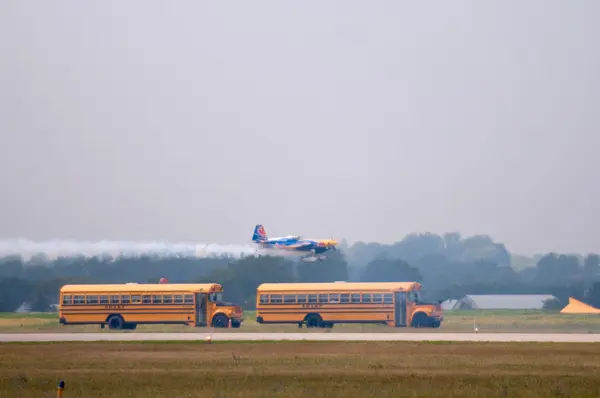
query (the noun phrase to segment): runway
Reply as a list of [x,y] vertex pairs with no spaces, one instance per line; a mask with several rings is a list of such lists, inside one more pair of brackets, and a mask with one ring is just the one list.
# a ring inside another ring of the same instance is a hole
[[492,342],[544,342],[567,343],[600,343],[600,334],[540,334],[530,333],[526,334],[506,333],[213,333],[138,333],[108,332],[106,333],[10,333],[0,334],[0,342],[68,342],[135,341],[203,341],[210,335],[212,341],[415,341]]

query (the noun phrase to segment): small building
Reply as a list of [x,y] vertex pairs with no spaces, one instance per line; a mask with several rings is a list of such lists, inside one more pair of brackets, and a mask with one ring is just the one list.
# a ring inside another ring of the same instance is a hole
[[545,300],[556,299],[554,295],[545,294],[547,295],[529,294],[516,295],[508,294],[501,294],[499,295],[467,295],[455,302],[451,309],[457,310],[458,309],[511,309],[517,310],[536,309],[543,309]]
[[441,303],[442,307],[442,308],[445,312],[445,310],[451,310],[455,308],[453,307],[457,304],[458,300],[454,299],[450,300],[447,300]]

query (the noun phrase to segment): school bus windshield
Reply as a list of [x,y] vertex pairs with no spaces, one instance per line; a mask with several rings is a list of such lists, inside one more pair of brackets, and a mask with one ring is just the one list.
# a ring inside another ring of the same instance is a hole
[[412,291],[408,293],[408,301],[418,303],[423,301],[422,295],[420,291]]
[[214,293],[210,293],[209,296],[209,300],[210,302],[214,302],[223,301],[223,293],[221,292],[216,292]]

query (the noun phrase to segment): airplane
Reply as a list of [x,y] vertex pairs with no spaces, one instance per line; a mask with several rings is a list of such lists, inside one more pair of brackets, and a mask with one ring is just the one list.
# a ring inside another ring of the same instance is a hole
[[264,226],[260,225],[256,225],[253,233],[252,241],[260,247],[259,252],[269,253],[270,251],[273,255],[290,256],[299,256],[303,262],[308,262],[323,261],[326,257],[322,254],[330,250],[336,250],[337,241],[333,239],[304,239],[296,235],[291,235],[272,238],[268,239]]

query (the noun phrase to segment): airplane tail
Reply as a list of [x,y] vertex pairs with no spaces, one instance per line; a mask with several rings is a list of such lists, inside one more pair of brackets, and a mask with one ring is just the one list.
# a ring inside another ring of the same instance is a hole
[[267,235],[265,229],[262,225],[256,225],[253,235],[252,240],[253,242],[258,243],[268,240]]

